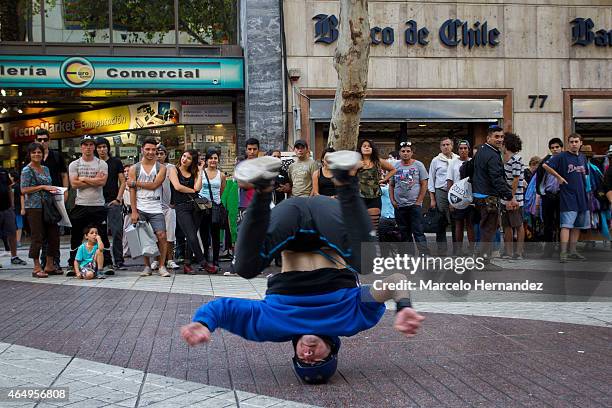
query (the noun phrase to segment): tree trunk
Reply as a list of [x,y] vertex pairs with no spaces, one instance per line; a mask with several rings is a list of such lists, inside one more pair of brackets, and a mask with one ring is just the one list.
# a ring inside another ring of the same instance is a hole
[[367,87],[369,53],[370,47],[370,31],[367,0],[340,0],[340,18],[339,37],[335,57],[335,68],[338,74],[339,81],[336,91],[329,134],[328,145],[338,150],[354,150],[357,146],[360,118]]

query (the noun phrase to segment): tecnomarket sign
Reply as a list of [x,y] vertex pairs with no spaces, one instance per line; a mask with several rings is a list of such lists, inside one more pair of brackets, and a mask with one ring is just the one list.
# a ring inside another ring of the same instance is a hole
[[0,56],[0,86],[26,88],[77,88],[100,89],[244,89],[243,60],[239,58],[145,58],[83,57],[49,56]]

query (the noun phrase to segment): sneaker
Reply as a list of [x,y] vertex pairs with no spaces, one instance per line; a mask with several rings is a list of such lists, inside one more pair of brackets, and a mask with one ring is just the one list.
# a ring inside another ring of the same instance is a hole
[[577,252],[573,252],[568,254],[568,259],[575,260],[584,260],[587,258]]
[[331,170],[336,170],[347,171],[352,169],[356,166],[358,162],[362,160],[361,154],[354,151],[343,150],[335,152],[326,154],[326,160]]
[[106,278],[104,274],[97,274],[96,277],[97,279],[102,280]]
[[169,260],[167,263],[167,267],[171,269],[178,269],[179,267],[179,265],[173,260]]
[[21,259],[17,256],[11,258],[11,264],[16,265],[27,265],[27,262]]
[[172,276],[171,273],[167,270],[165,266],[161,266],[158,271],[159,275],[162,277],[170,277]]
[[512,258],[519,261],[524,260],[524,259],[523,255],[519,254],[514,254]]
[[223,274],[223,276],[235,276],[237,275],[229,271],[225,271]]
[[506,253],[502,253],[504,254],[501,254],[500,259],[508,260],[513,259],[513,257]]
[[217,274],[218,270],[218,267],[214,265],[207,263],[205,263],[204,268],[205,271],[210,274]]
[[560,259],[559,257],[560,263],[566,263],[568,259],[568,254],[565,252],[561,252],[560,255]]
[[159,267],[159,262],[157,261],[153,261],[150,266],[152,270],[157,270]]
[[122,262],[116,264],[114,264],[113,267],[114,270],[125,270],[127,269],[124,263]]
[[232,260],[233,258],[233,256],[229,250],[224,251],[219,257],[221,259]]
[[116,274],[115,273],[113,267],[109,265],[104,268],[102,272],[103,272],[103,275],[111,276]]
[[235,169],[234,176],[235,179],[240,182],[264,186],[269,185],[271,181],[276,178],[282,165],[282,160],[269,156],[264,156],[257,158],[243,161],[238,164]]
[[76,276],[76,274],[73,269],[67,269],[65,273],[65,276],[68,277]]
[[151,267],[147,266],[146,265],[144,269],[140,274],[140,276],[143,277],[150,276],[152,275],[152,271]]

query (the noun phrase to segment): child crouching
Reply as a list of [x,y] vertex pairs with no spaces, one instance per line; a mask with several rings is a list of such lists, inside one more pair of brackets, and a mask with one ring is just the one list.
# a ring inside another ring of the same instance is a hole
[[104,279],[104,275],[98,275],[98,270],[102,269],[104,260],[103,253],[104,246],[96,227],[87,227],[84,231],[84,242],[78,247],[74,263],[74,269],[76,277],[80,279],[93,279],[95,278]]

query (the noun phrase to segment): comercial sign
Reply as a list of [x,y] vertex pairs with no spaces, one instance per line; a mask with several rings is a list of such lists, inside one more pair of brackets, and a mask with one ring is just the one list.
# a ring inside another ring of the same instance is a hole
[[[494,47],[498,45],[501,32],[496,27],[490,27],[487,21],[482,22],[476,21],[472,23],[458,19],[448,19],[441,24],[438,30],[438,35],[441,42],[448,47],[456,47],[460,45],[467,48],[480,47]],[[340,20],[334,15],[319,14],[312,18],[315,22],[315,43],[331,44],[337,40],[339,33],[338,28]],[[415,20],[408,20],[404,32],[404,41],[408,46],[417,45],[426,46],[430,41],[430,30],[426,27],[420,27]],[[371,44],[376,45],[381,44],[390,45],[394,43],[396,34],[393,28],[375,26],[370,29]]]
[[0,56],[0,86],[22,88],[76,88],[99,89],[238,89],[244,89],[243,60],[239,58],[136,58],[90,57],[40,56]]
[[81,136],[85,134],[100,134],[123,131],[133,129],[173,125],[178,123],[180,115],[180,104],[176,102],[169,102],[158,101],[145,103],[107,108],[40,118],[11,122],[7,130],[12,143],[26,142],[34,140],[35,134],[38,129],[44,129],[48,130],[52,138],[61,138]]

